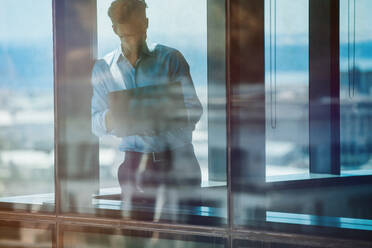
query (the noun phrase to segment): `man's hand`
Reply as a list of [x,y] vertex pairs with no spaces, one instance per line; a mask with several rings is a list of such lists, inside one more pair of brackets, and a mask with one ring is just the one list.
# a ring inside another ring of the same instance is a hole
[[106,128],[109,133],[113,128],[113,119],[111,111],[110,110],[106,112],[105,119]]

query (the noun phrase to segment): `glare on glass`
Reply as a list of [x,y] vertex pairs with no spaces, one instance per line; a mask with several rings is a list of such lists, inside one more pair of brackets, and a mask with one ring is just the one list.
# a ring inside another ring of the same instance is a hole
[[[160,2],[148,0],[146,9],[142,1],[138,1],[137,9],[128,10],[130,14],[125,15],[125,1],[118,1],[111,6],[112,1],[97,1],[97,35],[98,53],[91,71],[90,86],[91,95],[85,94],[91,101],[90,112],[80,113],[90,119],[90,137],[99,143],[99,153],[95,154],[85,151],[88,156],[99,157],[99,165],[89,163],[90,159],[84,158],[87,171],[100,170],[92,178],[71,177],[62,188],[67,190],[71,202],[64,203],[78,206],[77,211],[96,213],[97,209],[108,210],[120,210],[115,213],[123,217],[154,221],[169,220],[176,222],[199,223],[199,217],[205,217],[215,225],[225,224],[227,215],[226,180],[226,159],[224,155],[226,150],[225,107],[225,78],[219,88],[215,80],[210,79],[208,72],[208,65],[222,61],[222,66],[213,70],[224,71],[224,38],[220,41],[223,52],[217,55],[208,51],[207,20],[207,2],[194,1]],[[69,157],[72,161],[79,156],[85,157],[80,146],[75,150],[70,148]],[[88,184],[91,192],[86,189],[83,193],[77,185]],[[216,130],[217,125],[220,131],[214,135],[210,139],[211,130]],[[215,19],[224,20],[223,10]],[[209,111],[212,103],[219,112]],[[223,34],[225,26],[221,24],[221,30],[214,30]],[[215,88],[215,96],[208,91]],[[77,169],[70,164],[70,172]],[[190,17],[195,21],[189,22]]]
[[[54,120],[53,75],[52,1],[44,0],[35,2],[30,0],[22,1],[22,4],[7,0],[1,2],[0,15],[0,100],[0,202],[27,204],[34,204],[33,210],[49,209],[54,200]],[[22,207],[18,204],[15,208]]]

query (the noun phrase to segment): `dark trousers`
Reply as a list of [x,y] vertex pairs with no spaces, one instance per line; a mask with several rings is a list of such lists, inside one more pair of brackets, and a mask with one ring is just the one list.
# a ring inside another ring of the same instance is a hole
[[186,204],[192,202],[200,202],[200,196],[199,196],[201,181],[201,172],[199,164],[195,156],[193,147],[191,144],[184,147],[157,154],[146,154],[135,152],[126,152],[124,161],[120,166],[118,172],[118,177],[122,192],[122,197],[123,201],[130,201],[131,206],[140,205],[154,205],[159,199],[164,200],[165,204],[172,202],[179,205]]

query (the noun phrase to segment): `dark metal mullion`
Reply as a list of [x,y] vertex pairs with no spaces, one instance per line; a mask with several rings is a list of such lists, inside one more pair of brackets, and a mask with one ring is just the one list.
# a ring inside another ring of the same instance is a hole
[[232,167],[231,144],[232,133],[231,122],[231,98],[232,94],[231,87],[231,70],[230,66],[231,36],[230,28],[231,22],[231,4],[230,0],[226,0],[226,6],[225,4],[226,14],[226,21],[225,25],[226,33],[226,42],[225,46],[226,54],[225,52],[226,57],[225,62],[226,60],[226,112],[227,120],[226,118],[227,134],[227,199],[228,203],[227,206],[228,226],[228,230],[229,234],[227,247],[233,247],[233,239],[232,235],[234,228],[234,208],[232,188],[232,172],[231,165]]
[[[260,221],[265,220],[266,210],[257,204],[247,204],[253,195],[264,196],[265,192],[261,191],[257,194],[257,189],[263,189],[265,184],[265,131],[266,127],[265,116],[265,49],[264,26],[264,0],[231,0],[228,9],[228,65],[229,111],[229,188],[229,215],[230,235],[234,234],[246,217],[253,221]],[[233,236],[230,241],[233,242]],[[236,204],[239,208],[234,207]]]
[[59,111],[60,106],[59,101],[59,93],[58,88],[60,76],[59,67],[60,69],[59,58],[60,54],[57,48],[57,40],[64,36],[62,35],[57,35],[57,29],[59,32],[60,28],[56,26],[59,24],[57,17],[61,15],[57,11],[63,11],[63,9],[58,7],[58,0],[52,0],[53,36],[53,64],[54,72],[53,70],[54,80],[54,182],[55,186],[54,193],[55,219],[55,228],[52,239],[53,241],[53,247],[55,248],[62,247],[59,245],[61,241],[60,234],[60,224],[56,221],[58,216],[60,215],[60,207],[61,191],[59,177],[59,168],[58,164],[59,158]]
[[309,99],[309,138],[310,160],[310,173],[340,174],[340,120],[339,91],[340,87],[339,58],[339,0],[310,0],[309,5]]
[[[63,27],[63,21],[64,12],[63,1],[57,0],[53,0],[53,35],[54,39],[53,43],[54,47],[54,101],[55,121],[54,125],[55,131],[55,163],[54,167],[55,171],[55,209],[57,218],[61,213],[61,200],[60,169],[60,142],[62,126],[62,120],[61,116],[62,110],[62,106],[60,94],[61,94],[60,90],[61,84],[63,80],[63,73],[64,69],[63,58],[64,53],[61,44],[63,44],[65,35]],[[56,230],[57,236],[56,241],[58,245],[59,242],[58,234],[59,232],[59,225],[56,220]]]
[[58,178],[59,178],[58,173],[58,165],[57,167],[59,151],[58,146],[59,142],[59,135],[58,131],[59,125],[58,126],[59,121],[58,117],[59,111],[58,106],[59,108],[58,99],[59,101],[58,94],[58,84],[59,78],[57,74],[58,69],[57,68],[58,58],[57,60],[58,52],[56,44],[57,36],[56,32],[57,28],[56,26],[58,22],[56,21],[57,15],[57,0],[53,0],[52,5],[53,11],[52,9],[53,15],[53,51],[54,57],[53,55],[54,81],[54,152],[54,173],[55,193],[54,191],[55,213],[57,217],[60,212],[60,186]]
[[[54,3],[55,38],[54,42],[55,50],[55,61],[56,111],[56,154],[56,176],[57,184],[56,200],[58,211],[58,215],[69,210],[74,199],[79,199],[79,201],[91,202],[90,192],[98,184],[98,173],[99,169],[98,160],[98,141],[90,131],[90,95],[92,90],[90,85],[91,69],[92,64],[96,50],[96,9],[95,5],[97,1],[71,0],[55,0]],[[70,183],[74,180],[77,181],[85,188],[84,195],[78,188],[79,187]],[[81,53],[79,56],[73,56],[77,51]],[[79,138],[75,139],[77,132]],[[85,23],[90,23],[89,27]],[[96,185],[92,184],[96,181]],[[76,195],[78,191],[80,195]]]
[[340,1],[333,0],[331,7],[331,69],[331,130],[332,134],[331,141],[331,155],[332,159],[331,168],[331,174],[341,174],[340,153]]
[[[55,231],[53,241],[53,247],[62,247],[62,235],[63,211],[62,204],[64,202],[63,206],[69,206],[68,189],[62,187],[61,180],[70,180],[73,178],[69,174],[73,166],[83,166],[84,156],[76,157],[73,164],[68,164],[67,156],[71,149],[78,149],[82,147],[86,148],[79,153],[86,154],[86,150],[97,148],[88,131],[80,130],[85,136],[85,143],[77,146],[69,142],[69,138],[76,132],[76,128],[71,120],[78,117],[83,117],[85,122],[90,127],[88,105],[89,87],[91,64],[97,51],[96,44],[96,1],[72,0],[53,0],[53,34],[54,56],[54,128],[55,141],[54,145],[55,153],[54,171],[55,179]],[[72,59],[68,57],[76,50],[84,51],[88,51],[81,56],[81,59]],[[91,15],[87,16],[85,12],[80,12],[77,5],[79,5],[90,10]],[[89,17],[91,25],[88,29],[80,21]],[[95,178],[99,167],[89,171],[89,176]],[[98,154],[97,158],[92,161],[98,161]],[[83,97],[75,97],[79,94]],[[98,162],[92,164],[98,166]],[[90,143],[86,140],[93,141]]]
[[63,112],[61,98],[61,93],[60,88],[62,88],[63,77],[64,67],[64,60],[63,56],[64,56],[63,46],[65,34],[63,26],[64,8],[64,1],[57,0],[53,0],[53,38],[54,54],[53,58],[54,64],[54,130],[55,137],[54,135],[55,158],[54,160],[55,182],[55,231],[53,239],[53,247],[61,248],[62,237],[60,221],[57,220],[61,214],[61,186],[60,181],[61,177],[59,167],[60,169],[60,144],[61,132],[63,128],[61,115]]

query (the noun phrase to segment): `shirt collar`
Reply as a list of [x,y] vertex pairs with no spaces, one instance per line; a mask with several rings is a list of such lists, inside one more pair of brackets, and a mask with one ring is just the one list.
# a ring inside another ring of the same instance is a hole
[[[154,56],[154,52],[155,44],[153,46],[151,43],[150,47],[151,45],[150,49],[149,47],[146,41],[145,41],[143,46],[142,47],[141,52],[141,56],[143,55],[150,56]],[[124,57],[124,53],[123,55],[121,47],[120,45],[116,50],[115,54],[114,61],[115,62],[117,63],[121,57]]]

